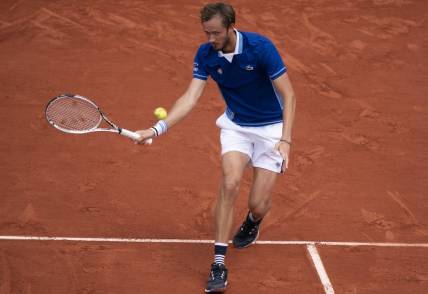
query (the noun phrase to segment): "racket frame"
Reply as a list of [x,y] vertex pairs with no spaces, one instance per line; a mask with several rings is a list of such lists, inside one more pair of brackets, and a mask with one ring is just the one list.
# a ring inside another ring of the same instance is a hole
[[[112,132],[117,133],[134,140],[138,140],[141,136],[139,134],[126,129],[121,128],[109,120],[107,117],[95,103],[87,98],[80,95],[74,94],[65,93],[55,97],[50,100],[47,105],[45,109],[45,116],[47,120],[52,126],[61,131],[66,133],[77,134],[83,134],[95,132]],[[47,114],[49,106],[57,100],[61,99],[65,99],[68,98],[77,98],[85,101],[92,105],[96,108],[100,115],[99,121],[97,123],[93,128],[85,130],[72,130],[60,127],[51,120],[49,118]],[[112,127],[110,128],[100,128],[99,126],[103,120],[109,125]]]

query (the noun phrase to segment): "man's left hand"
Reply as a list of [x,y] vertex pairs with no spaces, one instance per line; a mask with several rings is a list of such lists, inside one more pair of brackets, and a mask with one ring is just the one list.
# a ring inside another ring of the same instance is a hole
[[288,168],[289,159],[290,147],[291,147],[289,143],[284,141],[279,141],[275,146],[275,150],[277,150],[280,154],[284,160],[283,171]]

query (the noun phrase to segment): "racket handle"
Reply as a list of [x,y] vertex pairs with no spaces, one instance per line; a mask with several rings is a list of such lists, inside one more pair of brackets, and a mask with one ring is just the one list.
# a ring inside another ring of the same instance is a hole
[[[132,139],[136,141],[142,138],[141,137],[139,134],[126,129],[120,129],[119,134],[120,134],[124,136]],[[144,141],[144,144],[150,145],[152,143],[152,139],[151,138]]]

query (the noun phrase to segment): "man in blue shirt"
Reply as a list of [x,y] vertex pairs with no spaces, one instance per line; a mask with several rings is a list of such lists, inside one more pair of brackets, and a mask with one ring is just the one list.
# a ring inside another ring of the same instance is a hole
[[291,134],[295,109],[295,95],[285,66],[277,50],[271,41],[264,36],[254,33],[242,32],[235,29],[235,12],[230,5],[222,3],[213,3],[205,6],[201,11],[201,24],[209,42],[200,46],[194,59],[193,78],[187,90],[175,103],[166,119],[161,120],[149,129],[138,131],[141,136],[141,142],[164,133],[187,115],[196,104],[202,94],[209,76],[216,81],[227,106],[224,114],[217,119],[217,125],[221,130],[222,168],[223,177],[215,214],[215,235],[214,258],[205,292],[222,292],[226,289],[228,272],[224,262],[233,221],[233,212],[234,204],[239,192],[239,187],[245,168],[251,163],[254,175],[249,198],[249,211],[245,220],[234,236],[233,241],[234,248],[244,248],[255,242],[258,236],[260,223],[271,207],[271,195],[278,174],[287,168],[291,142]]

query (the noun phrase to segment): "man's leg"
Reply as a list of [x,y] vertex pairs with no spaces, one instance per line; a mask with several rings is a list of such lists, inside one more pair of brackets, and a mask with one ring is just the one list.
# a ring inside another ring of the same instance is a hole
[[266,169],[260,168],[254,168],[254,178],[252,187],[249,198],[249,209],[251,213],[255,220],[260,220],[267,214],[271,207],[272,199],[272,193],[275,186],[276,181],[278,173]]
[[253,183],[249,198],[249,212],[246,219],[234,237],[233,243],[236,248],[245,248],[252,244],[257,240],[259,232],[259,226],[263,218],[268,212],[270,210],[272,199],[272,192],[275,185],[278,173],[262,168],[254,168],[254,174]]
[[222,292],[225,290],[227,283],[227,270],[224,264],[224,260],[226,253],[232,225],[233,221],[233,214],[235,201],[239,193],[240,184],[245,168],[249,161],[249,157],[243,153],[235,151],[231,151],[224,154],[222,158],[222,171],[223,175],[218,199],[215,212],[215,233],[214,262],[211,266],[211,270],[207,285],[205,292]]
[[216,242],[227,243],[230,237],[230,235],[233,219],[234,204],[239,192],[240,183],[245,169],[249,161],[249,157],[241,152],[232,151],[223,155],[222,160],[222,170],[223,176],[220,188],[220,192],[216,207],[215,215],[216,221],[215,220],[216,227],[215,238]]

